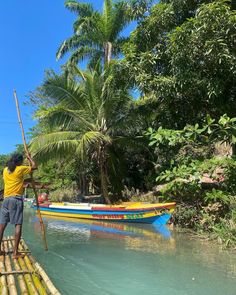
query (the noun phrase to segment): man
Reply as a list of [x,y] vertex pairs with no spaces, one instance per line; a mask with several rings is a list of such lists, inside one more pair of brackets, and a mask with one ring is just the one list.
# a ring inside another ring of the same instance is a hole
[[[4,188],[4,199],[1,210],[0,215],[0,246],[2,241],[3,235],[8,222],[15,225],[15,241],[13,253],[13,260],[23,256],[18,252],[18,248],[21,237],[22,230],[23,216],[23,192],[24,176],[31,173],[34,170],[38,168],[35,163],[29,155],[26,155],[30,163],[30,166],[23,166],[23,156],[20,154],[14,154],[8,162],[3,172]],[[4,255],[6,253],[0,249],[0,255]]]

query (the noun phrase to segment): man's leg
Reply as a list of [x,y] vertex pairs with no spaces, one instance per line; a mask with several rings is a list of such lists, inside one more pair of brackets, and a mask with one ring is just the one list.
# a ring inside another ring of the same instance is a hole
[[9,222],[9,213],[8,206],[9,200],[6,198],[5,198],[2,204],[0,212],[0,255],[4,255],[5,253],[5,252],[1,250],[1,246],[4,233],[6,227],[8,222]]
[[23,216],[23,201],[22,199],[14,198],[13,201],[14,207],[13,205],[14,210],[10,210],[10,219],[12,224],[15,224],[15,242],[13,252],[13,259],[16,259],[20,257],[21,257],[25,256],[21,254],[18,252],[18,249],[21,237],[22,230]]
[[7,225],[7,223],[5,224],[0,224],[0,255],[4,255],[5,253],[5,252],[1,250],[1,245],[3,237],[4,231]]
[[22,229],[22,224],[16,224],[15,227],[15,243],[13,253],[13,258],[18,258],[22,256],[22,255],[19,254],[18,249],[21,237]]

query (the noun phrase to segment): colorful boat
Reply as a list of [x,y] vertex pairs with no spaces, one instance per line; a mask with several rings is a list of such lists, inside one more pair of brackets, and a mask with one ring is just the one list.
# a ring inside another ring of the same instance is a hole
[[150,204],[139,202],[127,202],[120,205],[106,205],[102,204],[80,203],[41,203],[40,208],[41,214],[45,215],[63,217],[97,220],[112,221],[124,222],[141,223],[158,224],[163,225],[167,223],[171,217],[175,207],[175,203],[164,203]]

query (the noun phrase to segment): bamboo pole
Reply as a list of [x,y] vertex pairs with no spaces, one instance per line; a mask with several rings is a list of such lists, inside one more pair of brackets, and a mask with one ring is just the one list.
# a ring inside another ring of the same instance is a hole
[[[17,295],[18,293],[16,287],[15,279],[13,274],[10,274],[6,276],[7,278],[7,282],[9,293],[11,295]],[[12,272],[11,262],[9,254],[6,254],[5,257],[5,261],[6,271],[10,273]],[[7,253],[8,251],[8,243],[6,240],[4,243],[5,252]]]
[[24,240],[21,240],[19,247],[22,253],[28,251],[29,254],[23,258],[27,268],[32,274],[32,277],[34,284],[38,291],[40,295],[47,295],[47,286],[48,285],[44,284],[43,280],[39,274],[37,272],[34,267],[34,263],[29,259],[30,255],[29,249],[28,248]]
[[[52,282],[43,269],[37,261],[36,262],[32,255],[29,254],[27,258],[28,258],[32,265],[35,272],[39,275],[40,275],[43,280],[44,285],[46,286],[50,293],[50,294],[55,295],[60,295],[60,293],[53,284]],[[24,251],[28,251],[29,249],[24,240],[22,240],[20,244],[21,249]]]
[[[1,272],[0,276],[1,275],[12,275],[10,274],[17,275],[32,274],[33,272],[28,270],[22,271],[24,270],[13,270],[11,271]],[[12,259],[15,260],[17,259]]]
[[[33,270],[32,268],[33,272],[37,273],[38,276],[42,285],[45,290],[48,290],[48,288],[42,277],[37,272],[35,269],[34,265],[35,261],[31,255],[29,255],[28,258],[29,258],[29,262],[30,262],[33,268]],[[32,253],[29,250],[29,249],[24,240],[22,238],[20,245],[20,247],[21,251],[25,252],[28,251],[28,253]]]
[[[48,249],[47,242],[46,238],[45,227],[42,219],[38,201],[37,192],[33,176],[33,173],[31,173],[31,177],[32,187],[34,192],[37,209],[37,213],[39,218],[41,228],[42,236],[44,244],[44,247],[47,252]],[[21,131],[24,148],[25,151],[27,155],[30,155],[26,142],[24,129],[22,121],[21,116],[18,98],[17,95],[16,90],[14,90],[14,95],[16,106],[19,123]]]
[[[30,274],[27,273],[23,275],[28,289],[28,294],[33,295],[38,295],[39,293],[38,294],[37,290],[34,285],[32,278]],[[21,268],[21,270],[27,271],[27,268],[23,259],[21,258],[19,258],[18,261]]]
[[35,269],[37,272],[42,278],[47,286],[47,287],[50,292],[50,294],[55,295],[60,295],[60,293],[55,287],[48,276],[47,275],[43,269],[38,262],[36,262],[34,263]]
[[28,247],[23,239],[22,239],[20,243],[20,247],[22,247],[22,250],[25,251],[29,251],[30,252]]
[[[21,270],[26,273],[24,274],[23,275],[24,279],[26,283],[28,290],[28,294],[31,295],[39,295],[32,279],[31,275],[28,270],[24,261],[23,258],[18,258],[18,262],[20,267],[20,271]],[[19,249],[21,250],[23,249],[22,242],[24,240],[21,240],[19,245]],[[15,242],[12,238],[13,245],[13,247]]]
[[[21,269],[17,260],[18,259],[13,259],[13,264],[15,268],[15,269],[17,272],[17,277],[20,290],[21,294],[22,295],[27,295],[28,293],[27,285],[26,285],[23,274],[20,274]],[[10,251],[12,248],[13,250],[13,245],[12,240],[9,239],[8,243]]]
[[46,289],[45,289],[40,280],[38,275],[36,274],[35,269],[34,269],[28,256],[25,256],[24,259],[26,265],[28,269],[28,270],[32,272],[32,278],[37,289],[40,295],[47,295]]
[[2,289],[3,287],[1,281],[0,282],[0,294],[2,294]]
[[[0,277],[1,287],[1,295],[8,295],[8,291],[7,284],[6,276],[2,276]],[[0,271],[3,272],[5,271],[5,267],[4,260],[5,257],[3,256],[4,255],[0,256]],[[2,242],[1,248],[2,246],[2,250],[4,250],[4,247]]]

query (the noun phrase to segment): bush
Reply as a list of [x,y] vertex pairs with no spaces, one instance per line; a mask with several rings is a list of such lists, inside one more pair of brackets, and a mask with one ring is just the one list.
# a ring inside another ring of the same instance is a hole
[[72,187],[70,188],[61,188],[54,191],[50,193],[49,197],[50,201],[55,202],[76,202],[78,193],[78,191]]

